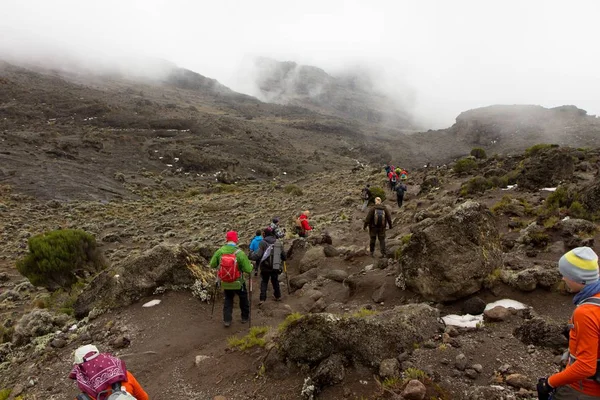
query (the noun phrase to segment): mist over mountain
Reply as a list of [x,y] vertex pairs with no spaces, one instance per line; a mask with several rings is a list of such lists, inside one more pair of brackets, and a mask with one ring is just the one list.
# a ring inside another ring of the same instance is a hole
[[401,129],[414,129],[415,125],[410,114],[404,105],[379,89],[373,77],[368,70],[356,68],[345,70],[335,76],[318,67],[298,64],[291,61],[284,62],[262,57],[256,59],[254,65],[254,78],[258,97],[265,102],[305,107],[317,112],[368,123]]

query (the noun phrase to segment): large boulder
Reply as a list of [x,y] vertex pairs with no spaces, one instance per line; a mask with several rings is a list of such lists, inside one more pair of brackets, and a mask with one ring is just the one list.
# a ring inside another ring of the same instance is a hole
[[280,337],[279,354],[285,360],[313,368],[334,354],[340,354],[351,362],[377,369],[383,360],[396,357],[400,353],[412,349],[415,343],[423,342],[439,332],[438,310],[425,304],[410,304],[365,317],[358,316],[342,317],[331,314],[317,314],[307,315],[289,325]]
[[589,185],[583,189],[581,198],[583,204],[589,212],[590,211],[595,212],[600,209],[600,176],[596,176],[595,180]]
[[538,346],[546,347],[556,349],[561,349],[567,346],[566,324],[561,324],[538,317],[526,321],[514,330],[514,336],[526,344],[532,344]]
[[575,167],[575,159],[572,154],[572,150],[568,148],[549,147],[536,152],[531,156],[523,160],[522,168],[517,177],[517,183],[520,188],[530,190],[537,190],[546,187],[554,187],[562,181],[568,180],[572,178]]
[[75,303],[75,316],[84,317],[94,308],[109,309],[127,306],[144,297],[151,295],[158,286],[177,287],[186,287],[196,291],[201,290],[200,286],[205,289],[214,282],[214,276],[212,271],[198,267],[198,258],[178,245],[171,245],[161,244],[141,254],[133,254],[113,268],[102,272],[90,282]]
[[500,242],[493,216],[485,205],[469,200],[457,207],[448,214],[436,219],[427,219],[412,227],[410,241],[404,249],[400,261],[401,274],[408,287],[415,290],[428,300],[437,301],[453,301],[480,291],[485,278],[502,265]]
[[323,267],[325,262],[326,257],[322,247],[320,246],[317,246],[309,248],[300,260],[299,269],[302,274],[313,268]]

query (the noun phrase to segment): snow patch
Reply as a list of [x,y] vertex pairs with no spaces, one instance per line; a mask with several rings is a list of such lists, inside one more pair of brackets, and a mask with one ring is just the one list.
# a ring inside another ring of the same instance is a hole
[[161,300],[155,299],[156,300],[152,300],[142,305],[144,306],[141,307],[146,307],[146,308],[155,306],[161,303]]
[[483,322],[483,314],[477,315],[472,315],[468,314],[464,315],[458,315],[453,314],[442,317],[442,319],[446,325],[468,328],[475,328]]
[[515,185],[507,185],[507,187],[505,188],[500,189],[502,190],[511,190],[517,187],[517,184],[513,184]]
[[525,304],[514,300],[508,299],[503,299],[490,303],[486,304],[485,310],[488,310],[498,306],[501,306],[507,308],[513,308],[516,310],[525,309],[528,307]]
[[552,192],[556,191],[557,188],[555,187],[553,188],[545,188],[539,189],[543,191],[548,191]]

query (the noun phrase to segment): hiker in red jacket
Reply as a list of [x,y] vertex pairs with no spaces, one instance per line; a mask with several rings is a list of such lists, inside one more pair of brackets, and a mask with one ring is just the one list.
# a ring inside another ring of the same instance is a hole
[[388,173],[388,177],[390,184],[390,188],[393,192],[395,189],[395,187],[397,182],[398,176],[394,170],[391,170],[389,174]]
[[297,221],[298,229],[298,233],[300,237],[306,237],[309,231],[313,229],[310,225],[308,221],[308,217],[311,213],[307,210],[304,210],[300,216]]

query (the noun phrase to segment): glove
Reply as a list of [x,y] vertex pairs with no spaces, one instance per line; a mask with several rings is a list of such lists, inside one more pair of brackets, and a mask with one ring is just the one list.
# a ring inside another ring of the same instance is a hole
[[539,400],[548,400],[550,399],[550,395],[554,392],[554,389],[550,386],[548,382],[548,378],[539,378],[537,385],[538,399]]

